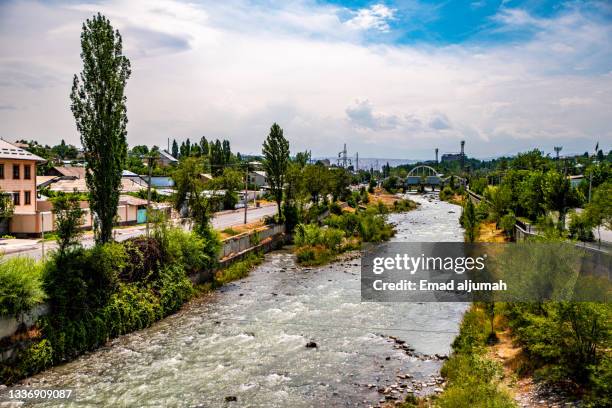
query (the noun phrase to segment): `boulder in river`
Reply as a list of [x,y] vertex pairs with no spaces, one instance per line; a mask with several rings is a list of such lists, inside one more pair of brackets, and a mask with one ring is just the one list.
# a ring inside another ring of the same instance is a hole
[[226,402],[235,402],[237,401],[237,397],[235,396],[226,396],[225,399]]
[[316,342],[312,341],[311,341],[307,343],[305,347],[308,348],[318,348],[318,346]]

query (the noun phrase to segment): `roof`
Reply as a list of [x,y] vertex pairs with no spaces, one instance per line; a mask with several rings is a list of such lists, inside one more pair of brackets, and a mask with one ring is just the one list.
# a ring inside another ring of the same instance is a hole
[[38,176],[37,174],[36,178],[36,182],[37,188],[45,187],[47,185],[55,181],[55,179],[59,179],[59,176]]
[[[57,180],[48,183],[50,191],[75,192],[87,192],[89,191],[84,178],[69,179],[67,178],[57,178]],[[146,186],[135,181],[132,178],[126,177],[121,178],[121,192],[137,192],[147,187]]]
[[253,173],[261,176],[266,178],[267,176],[266,172],[264,171],[259,171],[255,170],[257,171],[252,171],[249,173]]
[[139,175],[128,170],[123,170],[122,173],[122,177],[140,177]]
[[174,186],[174,182],[172,178],[167,176],[154,176],[152,177],[151,178],[151,183],[152,187],[158,187],[165,188],[172,187]]
[[567,177],[570,179],[583,179],[584,177],[584,175],[571,175]]
[[0,159],[26,160],[38,161],[39,162],[45,162],[46,160],[23,149],[4,140],[0,139]]
[[131,205],[136,206],[147,205],[147,200],[138,197],[134,197],[129,195],[120,195],[119,200],[119,204],[126,205]]
[[211,174],[207,173],[202,173],[201,172],[200,177],[207,180],[213,180],[213,176]]
[[160,150],[159,152],[160,156],[172,162],[177,162],[179,161],[167,152],[163,150]]
[[63,176],[68,177],[73,177],[79,179],[84,179],[86,170],[85,167],[74,167],[58,166],[54,166],[53,169]]

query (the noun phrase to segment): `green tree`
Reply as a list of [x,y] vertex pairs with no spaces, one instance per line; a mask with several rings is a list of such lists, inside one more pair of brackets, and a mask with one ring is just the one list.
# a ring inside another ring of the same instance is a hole
[[267,174],[268,180],[272,194],[277,204],[279,217],[282,217],[281,206],[286,173],[289,162],[289,143],[283,134],[283,130],[278,124],[274,123],[271,127],[269,135],[264,142],[262,152],[264,157],[263,166]]
[[0,223],[4,223],[12,217],[14,212],[14,205],[13,200],[11,195],[4,192],[0,190]]
[[177,159],[179,158],[179,148],[177,143],[175,139],[173,139],[173,141],[171,151],[172,156]]
[[580,203],[575,189],[572,188],[569,180],[564,175],[554,171],[549,171],[544,178],[543,188],[545,204],[548,210],[553,211],[558,211],[559,215],[557,227],[559,231],[563,231],[565,227],[565,217],[569,209]]
[[306,151],[302,152],[298,152],[295,157],[294,161],[301,167],[299,168],[304,168],[311,158],[311,156],[309,151]]
[[608,229],[612,229],[612,182],[609,181],[602,184],[595,190],[591,201],[586,208],[587,216],[597,228],[599,241],[601,241],[600,231],[600,227],[603,226]]
[[465,238],[466,242],[472,243],[475,241],[477,234],[478,222],[476,218],[475,209],[472,201],[468,199],[464,208],[461,216],[460,221],[465,230]]
[[60,194],[52,199],[53,209],[55,217],[55,228],[57,236],[58,248],[59,252],[63,254],[71,247],[79,245],[81,232],[80,228],[83,223],[83,218],[84,212],[80,205],[79,197],[75,195]]
[[121,34],[115,31],[106,17],[98,14],[83,24],[81,39],[83,69],[79,76],[75,75],[71,95],[71,107],[84,150],[87,170],[85,174],[90,196],[90,208],[95,215],[94,220],[95,239],[97,243],[104,243],[111,240],[114,220],[117,210],[122,171],[127,155],[126,131],[127,119],[125,85],[131,73],[129,60],[123,55]]
[[176,190],[174,197],[174,202],[175,208],[179,211],[184,211],[193,219],[195,226],[194,230],[202,235],[208,234],[210,217],[213,210],[214,201],[205,196],[206,187],[200,176],[204,171],[203,163],[201,159],[193,157],[189,157],[181,161],[175,172],[173,177],[175,182]]
[[313,165],[309,165],[305,167],[303,173],[305,189],[309,193],[313,203],[318,204],[321,196],[327,194],[330,184],[329,180],[330,178],[329,171],[323,164],[318,163]]
[[207,156],[209,153],[209,145],[207,140],[205,136],[202,136],[200,140],[200,147],[202,154],[203,155]]

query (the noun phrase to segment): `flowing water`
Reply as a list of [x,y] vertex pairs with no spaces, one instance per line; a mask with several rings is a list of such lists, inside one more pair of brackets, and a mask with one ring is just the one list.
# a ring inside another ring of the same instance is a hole
[[[435,385],[430,379],[438,374],[442,362],[437,359],[418,358],[403,351],[390,336],[403,340],[419,353],[430,355],[448,353],[466,305],[458,303],[360,303],[359,258],[348,259],[319,268],[297,268],[290,252],[278,251],[266,255],[266,260],[245,279],[233,283],[210,295],[194,301],[180,312],[144,330],[115,339],[107,346],[67,364],[50,369],[23,382],[33,387],[73,388],[76,397],[63,404],[71,406],[221,407],[225,406],[276,407],[312,407],[369,406],[378,404],[382,396],[376,389],[396,383],[398,374],[410,374],[418,386],[421,382],[430,384],[413,388],[417,394],[433,392]],[[461,241],[462,232],[458,224],[459,208],[430,196],[413,197],[422,204],[415,212],[389,215],[390,220],[397,225],[396,241]],[[317,342],[317,348],[304,347],[310,341]],[[58,406],[57,402],[45,402],[42,406]],[[236,402],[225,401],[228,396],[236,397]]]

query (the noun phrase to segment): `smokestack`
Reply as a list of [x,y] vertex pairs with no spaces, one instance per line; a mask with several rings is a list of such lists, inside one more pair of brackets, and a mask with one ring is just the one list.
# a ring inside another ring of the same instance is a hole
[[437,148],[435,148],[435,163],[438,164],[438,155],[439,149]]

